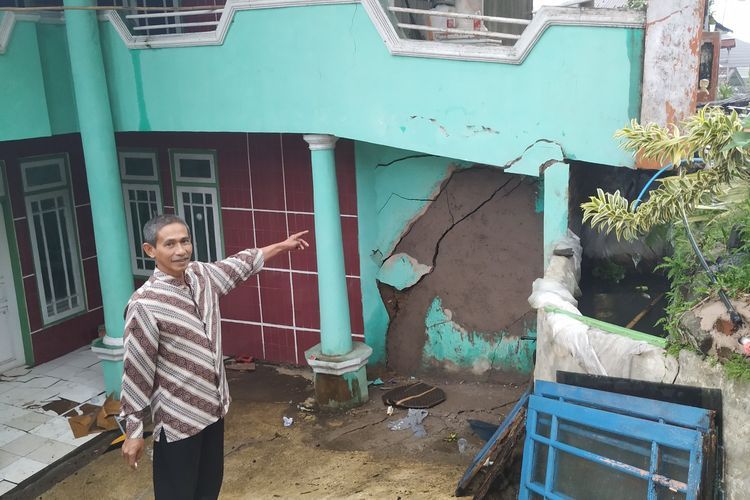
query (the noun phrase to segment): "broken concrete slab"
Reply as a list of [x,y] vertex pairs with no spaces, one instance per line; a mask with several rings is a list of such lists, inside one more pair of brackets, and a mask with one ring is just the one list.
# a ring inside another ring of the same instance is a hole
[[422,264],[406,253],[398,253],[389,257],[382,265],[378,273],[377,278],[380,282],[391,286],[400,291],[409,288],[415,284],[425,275],[431,272],[433,268],[431,265]]

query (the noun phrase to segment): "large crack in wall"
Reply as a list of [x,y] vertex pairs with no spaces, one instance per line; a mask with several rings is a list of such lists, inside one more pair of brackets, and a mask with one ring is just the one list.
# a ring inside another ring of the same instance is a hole
[[453,173],[423,215],[415,221],[395,247],[393,255],[405,254],[421,264],[433,267],[412,285],[402,291],[380,282],[381,295],[391,316],[386,345],[388,366],[402,373],[415,373],[428,368],[423,357],[427,340],[426,318],[437,301],[461,331],[468,334],[468,342],[484,346],[498,344],[504,336],[521,337],[535,317],[527,302],[528,285],[543,272],[542,214],[535,210],[538,193],[537,179],[504,173],[497,169],[477,167]]

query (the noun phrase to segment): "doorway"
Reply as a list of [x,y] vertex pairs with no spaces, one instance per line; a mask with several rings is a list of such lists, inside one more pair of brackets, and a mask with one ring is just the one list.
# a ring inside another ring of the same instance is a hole
[[0,203],[0,374],[24,363],[24,356],[20,323],[10,256],[10,249],[4,220],[4,207]]

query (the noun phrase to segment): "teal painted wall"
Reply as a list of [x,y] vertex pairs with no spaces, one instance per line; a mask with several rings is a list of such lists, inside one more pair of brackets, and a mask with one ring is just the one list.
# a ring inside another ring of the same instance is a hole
[[[366,13],[359,4],[238,11],[222,46],[187,47],[129,51],[109,23],[102,23],[102,39],[116,131],[236,131],[322,133],[473,162],[502,165],[521,155],[526,148],[541,138],[562,144],[566,157],[615,165],[631,165],[632,159],[611,140],[612,133],[630,120],[638,110],[642,53],[642,29],[554,26],[545,31],[522,65],[391,56]],[[31,137],[52,131],[39,100],[41,89],[16,84],[0,100],[0,107],[14,101],[29,103],[23,109],[41,106],[28,121],[35,126],[13,132],[8,121],[0,123],[0,139]],[[33,59],[40,60],[38,43],[24,44],[35,29],[32,23],[18,22],[8,54],[0,56],[0,70],[33,72]],[[65,109],[73,109],[55,93],[50,100],[54,129],[71,125],[59,123]],[[45,52],[61,45],[46,40],[59,38],[59,28],[44,28],[39,35],[46,39],[40,48]],[[64,58],[43,58],[47,63]],[[30,73],[24,80],[35,83]]]
[[[452,314],[444,309],[440,297],[435,297],[425,317],[425,325],[427,337],[423,353],[423,363],[428,366],[435,365],[456,369],[472,369],[479,374],[491,368],[514,371],[523,374],[531,373],[533,369],[533,356],[535,349],[535,342],[508,335],[503,332],[482,332],[468,331],[452,320]],[[527,325],[528,337],[535,337],[535,325]]]
[[37,37],[39,49],[39,53],[44,81],[44,91],[47,103],[50,129],[52,135],[71,133],[79,131],[70,62],[67,46],[66,29],[64,24],[37,24]]
[[10,140],[51,135],[51,131],[46,99],[43,74],[39,53],[37,37],[37,24],[22,22],[16,24],[5,53],[0,56],[0,140]]

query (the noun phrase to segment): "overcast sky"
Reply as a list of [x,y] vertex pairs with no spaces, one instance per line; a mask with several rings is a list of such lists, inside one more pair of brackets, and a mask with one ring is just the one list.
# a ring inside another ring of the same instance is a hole
[[[750,42],[750,0],[714,0],[713,10],[716,20],[733,30],[736,37],[748,42]],[[557,5],[562,3],[567,0],[534,0],[534,10],[538,9],[541,5]]]

